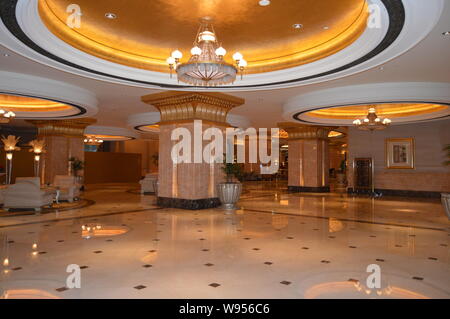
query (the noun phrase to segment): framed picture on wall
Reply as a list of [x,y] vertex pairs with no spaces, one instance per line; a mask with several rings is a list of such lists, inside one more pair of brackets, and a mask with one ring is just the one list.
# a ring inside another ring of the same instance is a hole
[[385,140],[385,145],[386,167],[389,169],[414,169],[415,155],[414,142],[414,138],[389,138]]

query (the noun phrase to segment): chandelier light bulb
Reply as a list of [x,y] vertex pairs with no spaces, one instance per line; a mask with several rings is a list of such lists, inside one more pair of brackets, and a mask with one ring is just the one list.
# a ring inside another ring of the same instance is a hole
[[246,60],[242,59],[240,59],[238,64],[240,68],[245,68],[248,64]]
[[171,55],[171,57],[167,58],[166,62],[171,66],[175,64],[175,57],[174,59]]
[[5,267],[9,266],[9,259],[7,258],[5,258],[3,262],[3,266],[5,266]]
[[236,61],[241,61],[239,60],[243,59],[243,55],[239,52],[237,52],[233,54],[233,60]]
[[376,122],[380,122],[382,120],[380,118],[376,118],[375,121]]
[[181,59],[183,55],[181,54],[183,53],[178,50],[176,50],[172,52],[171,57],[175,59],[176,60],[177,60]]
[[221,57],[225,56],[227,51],[222,47],[220,47],[216,49],[215,52],[217,56]]
[[191,54],[195,56],[199,56],[202,52],[201,48],[200,48],[197,46],[193,47],[191,50]]
[[368,123],[369,121],[368,117],[367,119],[366,117],[364,120],[365,123]]
[[376,112],[375,108],[369,108],[369,113],[376,113]]

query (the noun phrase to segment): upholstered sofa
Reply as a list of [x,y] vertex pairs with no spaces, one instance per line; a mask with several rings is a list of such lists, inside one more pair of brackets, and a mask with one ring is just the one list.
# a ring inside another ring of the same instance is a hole
[[72,202],[79,197],[80,193],[80,186],[76,183],[76,179],[74,176],[66,175],[56,175],[52,187],[53,187],[59,190],[58,200],[69,201],[67,202]]
[[3,192],[4,205],[4,209],[8,210],[12,208],[33,209],[37,211],[40,211],[42,207],[51,205],[53,202],[56,195],[56,190],[52,188],[40,188],[40,181],[39,177],[20,177],[16,179],[16,183],[8,186]]
[[142,194],[149,193],[156,193],[157,191],[155,188],[156,183],[158,179],[158,175],[159,174],[149,173],[139,182],[141,186],[141,192]]

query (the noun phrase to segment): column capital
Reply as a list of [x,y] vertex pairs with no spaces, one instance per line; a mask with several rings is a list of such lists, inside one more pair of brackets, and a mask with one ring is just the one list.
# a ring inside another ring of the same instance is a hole
[[27,120],[27,122],[34,124],[38,129],[38,136],[54,136],[77,137],[84,138],[84,131],[86,127],[94,124],[98,121],[92,118],[81,118],[77,119],[53,120]]
[[233,108],[244,104],[245,100],[237,97],[221,93],[211,92],[194,92],[172,91],[153,94],[140,97],[142,101],[147,104],[152,105],[160,111],[161,117],[161,123],[173,123],[182,122],[188,120],[204,120],[217,123],[225,124],[228,112]]
[[307,125],[302,124],[287,122],[278,123],[278,128],[282,129],[288,133],[288,140],[309,139],[320,139],[327,140],[330,131],[338,128],[336,127],[323,126]]

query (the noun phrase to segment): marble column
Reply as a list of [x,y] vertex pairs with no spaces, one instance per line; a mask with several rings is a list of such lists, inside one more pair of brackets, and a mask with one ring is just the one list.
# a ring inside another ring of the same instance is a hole
[[[29,122],[38,127],[38,139],[43,139],[45,142],[45,152],[41,157],[41,180],[43,184],[52,183],[55,175],[70,175],[71,171],[68,159],[74,157],[84,161],[84,131],[87,126],[95,124],[96,120],[88,118],[83,118],[79,119],[57,120],[30,120]],[[82,177],[83,171],[77,173]]]
[[[187,209],[203,209],[215,207],[220,205],[216,191],[216,185],[224,180],[224,175],[221,169],[222,164],[218,163],[209,164],[204,162],[195,163],[193,151],[189,163],[174,163],[171,156],[172,149],[178,141],[171,141],[171,133],[178,128],[183,128],[190,132],[192,137],[191,143],[194,152],[194,138],[202,138],[203,132],[209,128],[217,128],[224,132],[229,125],[226,121],[227,114],[233,108],[243,104],[244,100],[229,95],[218,93],[182,92],[173,91],[142,96],[142,101],[156,107],[161,113],[159,144],[159,157],[158,178],[159,182],[158,197],[158,205],[164,207],[171,207]],[[196,136],[194,125],[196,120],[202,120],[202,127]],[[201,145],[206,146],[210,141],[202,141]],[[224,152],[226,147],[224,142]]]
[[294,192],[330,192],[329,181],[329,147],[328,134],[334,128],[319,126],[310,126],[293,123],[279,123],[279,127],[285,130],[288,134],[288,190]]

